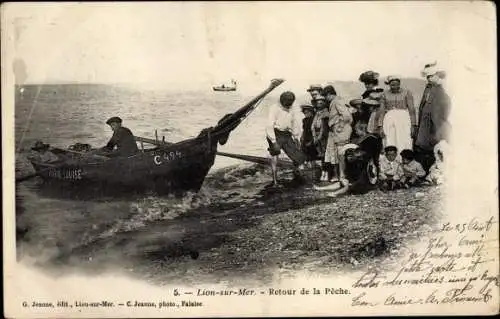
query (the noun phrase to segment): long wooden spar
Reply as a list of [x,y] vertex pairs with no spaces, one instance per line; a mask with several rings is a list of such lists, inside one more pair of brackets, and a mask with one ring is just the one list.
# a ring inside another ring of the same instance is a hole
[[[269,158],[263,157],[255,156],[240,154],[221,152],[217,151],[215,155],[231,158],[238,159],[258,164],[265,165],[269,164],[270,162]],[[143,137],[135,136],[135,140],[141,142],[150,144],[158,146],[167,146],[175,143],[171,143]],[[282,160],[278,160],[278,164],[287,167],[293,167],[293,163],[290,161]]]

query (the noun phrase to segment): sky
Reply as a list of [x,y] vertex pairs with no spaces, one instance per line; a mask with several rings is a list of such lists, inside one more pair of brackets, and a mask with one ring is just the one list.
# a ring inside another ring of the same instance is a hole
[[[485,18],[486,12],[479,6],[469,6],[468,2],[377,2],[247,2],[113,3],[66,4],[62,3],[28,4],[8,4],[6,12],[10,22],[7,26],[14,36],[10,38],[15,58],[21,71],[16,82],[30,83],[53,82],[126,83],[155,87],[188,85],[194,87],[220,84],[234,78],[241,84],[260,84],[274,78],[283,78],[300,84],[338,80],[356,80],[361,72],[372,68],[383,75],[396,74],[408,77],[419,77],[423,64],[438,61],[444,68],[454,61],[453,53],[460,48],[461,35],[454,32],[457,23],[462,23],[467,20]],[[474,29],[478,25],[471,21],[470,28]]]

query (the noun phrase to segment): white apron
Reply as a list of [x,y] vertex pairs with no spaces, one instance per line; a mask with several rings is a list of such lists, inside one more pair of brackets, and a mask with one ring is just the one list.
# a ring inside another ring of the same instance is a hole
[[384,147],[391,146],[397,147],[399,154],[403,149],[408,149],[412,150],[411,127],[411,122],[408,110],[398,109],[389,110],[385,115],[383,122],[383,131],[385,135],[384,142]]

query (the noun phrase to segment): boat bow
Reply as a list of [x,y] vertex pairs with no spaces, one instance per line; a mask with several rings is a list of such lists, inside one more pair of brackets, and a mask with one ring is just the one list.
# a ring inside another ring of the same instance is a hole
[[277,87],[283,83],[285,79],[273,79],[270,84],[268,88],[255,97],[246,104],[233,113],[227,114],[219,120],[217,125],[214,127],[207,128],[202,131],[199,136],[210,134],[214,138],[222,145],[226,143],[230,133],[256,108],[263,99],[266,96]]

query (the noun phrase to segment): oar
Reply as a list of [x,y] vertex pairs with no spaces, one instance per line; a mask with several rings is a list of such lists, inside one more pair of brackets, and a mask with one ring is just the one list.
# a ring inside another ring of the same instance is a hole
[[[239,159],[255,163],[264,165],[268,165],[271,161],[267,158],[263,157],[246,155],[229,153],[221,152],[216,152],[217,155],[232,158]],[[281,165],[289,167],[294,167],[293,163],[290,161],[282,160],[278,160],[278,164]]]

